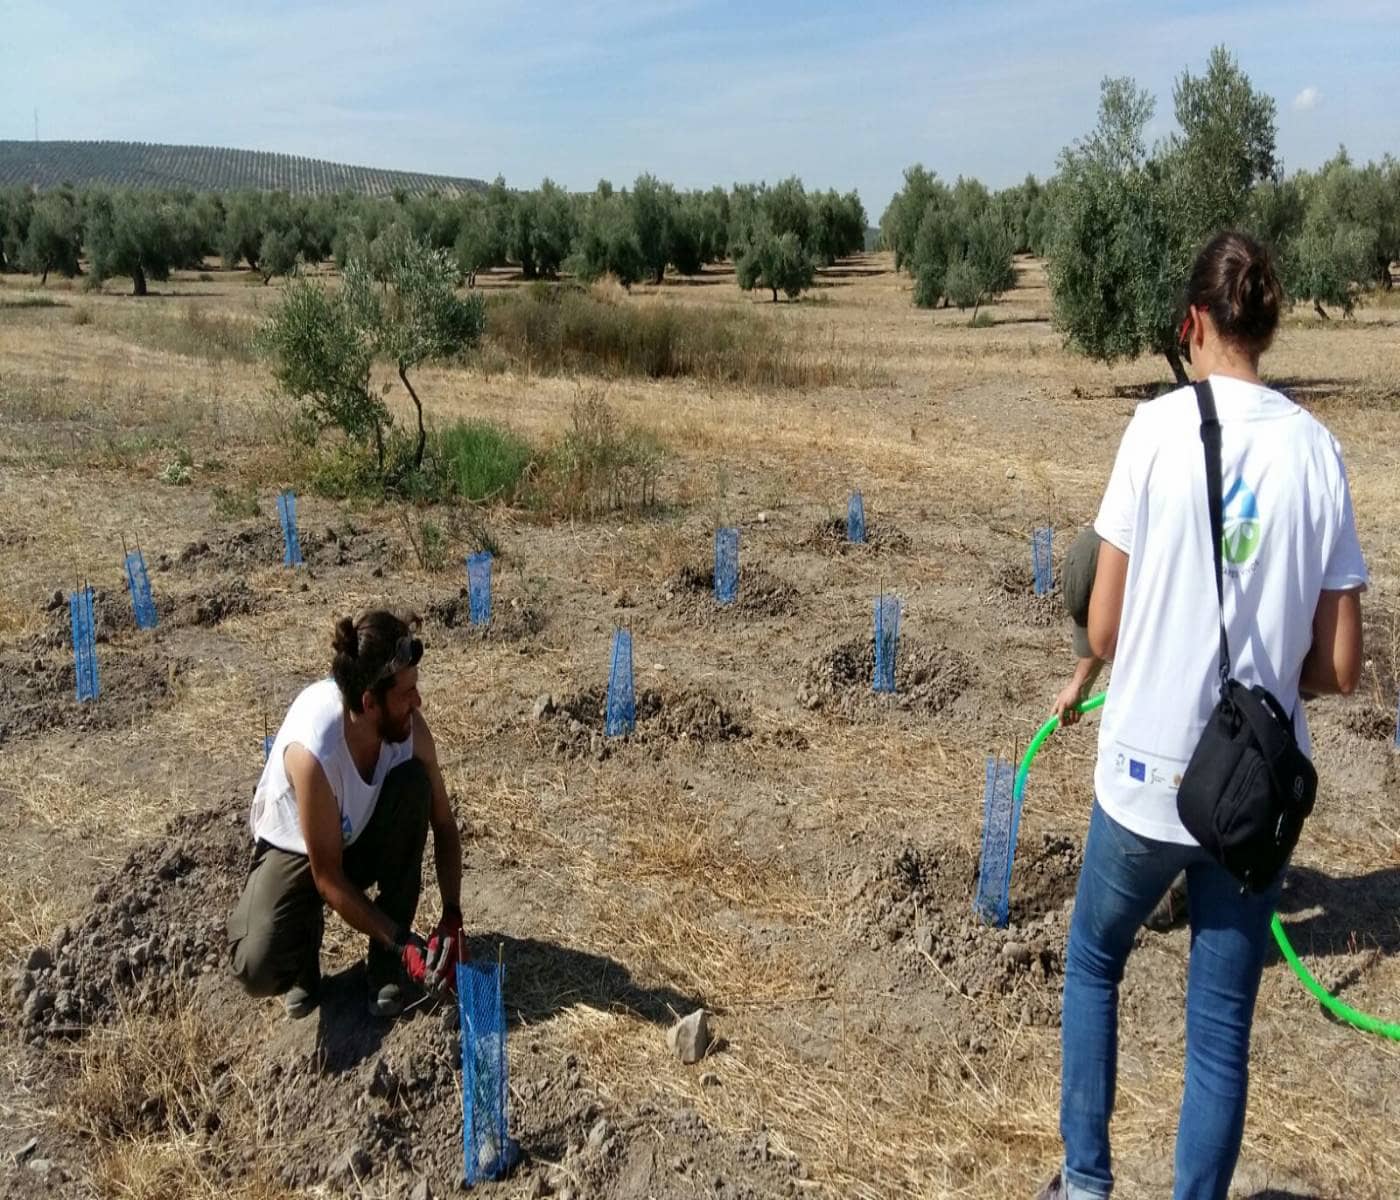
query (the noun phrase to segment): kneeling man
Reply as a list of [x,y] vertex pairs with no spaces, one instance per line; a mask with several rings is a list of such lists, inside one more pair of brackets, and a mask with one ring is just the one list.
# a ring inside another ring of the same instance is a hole
[[[395,1017],[404,1007],[403,979],[434,992],[453,982],[462,939],[460,901],[461,845],[417,687],[422,646],[407,620],[383,610],[338,620],[334,631],[332,677],[310,685],[295,699],[278,732],[255,793],[250,822],[256,846],[243,893],[227,924],[234,973],[249,993],[258,996],[285,994],[285,1009],[292,1018],[308,1015],[318,1002],[325,904],[368,938],[368,1009],[374,1016]],[[423,850],[430,825],[443,918],[428,941],[411,931],[420,895]],[[378,890],[373,902],[366,893],[373,884]]]

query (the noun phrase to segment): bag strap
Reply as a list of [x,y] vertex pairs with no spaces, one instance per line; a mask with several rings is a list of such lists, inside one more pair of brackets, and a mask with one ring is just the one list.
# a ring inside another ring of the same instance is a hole
[[1219,619],[1219,675],[1222,700],[1227,697],[1231,668],[1231,661],[1223,607],[1223,527],[1221,430],[1212,389],[1208,378],[1193,383],[1201,420],[1200,435],[1204,448],[1207,491]]

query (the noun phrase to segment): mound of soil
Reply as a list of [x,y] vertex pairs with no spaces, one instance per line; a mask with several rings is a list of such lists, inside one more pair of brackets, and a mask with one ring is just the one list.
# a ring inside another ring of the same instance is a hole
[[[214,627],[229,617],[254,613],[260,606],[260,599],[242,579],[234,578],[176,595],[166,595],[153,588],[158,620],[157,628]],[[129,596],[124,589],[114,593],[95,589],[93,599],[94,641],[105,645],[120,636],[138,632]],[[30,644],[37,654],[71,648],[71,629],[67,595],[56,591],[45,607],[48,615],[47,627]]]
[[1342,722],[1349,731],[1364,739],[1394,743],[1397,735],[1397,711],[1373,702],[1348,705]]
[[1068,619],[1062,602],[1059,581],[1055,580],[1051,591],[1038,597],[1034,591],[1034,574],[1029,565],[1004,563],[992,572],[989,588],[983,598],[984,604],[995,609],[1009,620],[1038,628],[1046,628]]
[[841,555],[851,553],[886,553],[909,554],[913,545],[907,534],[885,521],[874,521],[867,513],[866,540],[863,544],[848,541],[846,517],[835,516],[821,520],[803,540],[802,544],[823,553]]
[[34,947],[15,975],[12,995],[25,1036],[41,1045],[45,1036],[71,1036],[119,1011],[158,1012],[173,1002],[177,986],[212,970],[223,961],[223,919],[235,899],[247,865],[249,850],[244,803],[218,810],[181,817],[170,825],[167,836],[135,851],[119,872],[99,886],[80,925],[59,929],[47,947]]
[[948,707],[975,681],[972,662],[959,652],[943,647],[926,647],[914,638],[900,637],[895,666],[895,694],[877,694],[872,691],[875,662],[874,638],[844,642],[809,663],[797,690],[798,701],[808,709],[832,711],[851,717],[895,708],[924,715],[936,715]]
[[662,584],[658,599],[659,606],[677,611],[697,623],[720,621],[734,617],[759,618],[785,616],[794,611],[799,593],[796,588],[759,567],[740,565],[737,597],[731,605],[719,606],[714,599],[714,569],[712,564],[686,567]]
[[[285,549],[281,530],[275,523],[269,522],[253,527],[245,528],[212,541],[202,540],[188,544],[173,562],[168,555],[160,555],[154,567],[160,572],[176,567],[187,570],[205,569],[223,572],[245,573],[249,570],[283,565]],[[363,529],[348,521],[339,528],[329,527],[320,532],[304,528],[298,532],[303,562],[310,567],[365,565],[382,569],[394,564],[398,558],[385,533]]]
[[[320,1010],[306,1021],[276,1025],[270,1040],[239,1038],[241,1015],[260,1001],[246,998],[227,974],[223,922],[243,882],[250,849],[242,800],[175,820],[164,837],[132,854],[122,868],[98,887],[82,923],[58,930],[46,945],[32,947],[9,974],[0,1023],[40,1051],[38,1078],[57,1104],[69,1088],[70,1056],[41,1053],[95,1025],[144,1015],[159,1019],[193,1006],[213,1046],[227,1055],[209,1062],[203,1081],[185,1080],[177,1108],[133,1090],[128,1111],[107,1113],[129,1136],[178,1134],[195,1141],[236,1180],[270,1172],[286,1187],[336,1195],[359,1194],[370,1179],[376,1195],[442,1195],[454,1193],[462,1176],[461,1051],[456,1005],[419,1006],[392,1023],[367,1016],[360,968],[325,978]],[[516,1178],[528,1180],[529,1194],[638,1200],[706,1195],[735,1200],[798,1194],[806,1172],[796,1160],[770,1151],[766,1133],[734,1138],[711,1130],[694,1110],[656,1099],[624,1112],[592,1083],[584,1056],[545,1057],[527,1025],[517,1025],[510,1040],[511,1131],[524,1153]],[[69,1133],[42,1134],[43,1153],[55,1159],[44,1196],[87,1158],[88,1148]]]
[[918,978],[929,974],[941,980],[948,994],[980,999],[996,997],[1028,1024],[1059,1023],[1064,949],[1081,860],[1080,848],[1068,839],[1044,836],[1038,844],[1020,848],[1012,875],[1010,924],[1005,931],[986,925],[972,912],[978,865],[975,856],[959,847],[946,845],[923,848],[905,844],[874,866],[855,871],[850,881],[847,932],[878,952],[892,949],[902,957],[900,969]]
[[658,751],[668,744],[703,745],[750,738],[751,730],[733,710],[713,694],[699,689],[683,689],[673,692],[651,688],[639,690],[636,696],[636,727],[634,733],[614,738],[606,738],[606,688],[596,688],[561,698],[543,695],[535,703],[535,719],[542,724],[541,740],[563,756],[605,758],[619,746],[631,744],[649,746]]
[[503,602],[499,596],[494,597],[490,622],[483,626],[473,625],[470,620],[469,590],[463,586],[457,594],[429,601],[424,611],[424,619],[431,625],[452,631],[454,635],[488,641],[519,641],[538,635],[546,626],[546,615],[543,606],[530,601],[511,598]]
[[0,652],[0,746],[13,739],[58,730],[92,731],[127,727],[169,702],[180,665],[154,646],[138,654],[98,652],[99,697],[80,704],[75,697],[76,675],[70,648]]

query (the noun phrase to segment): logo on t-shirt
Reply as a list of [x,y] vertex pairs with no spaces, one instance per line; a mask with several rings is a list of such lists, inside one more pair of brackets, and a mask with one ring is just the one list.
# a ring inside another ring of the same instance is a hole
[[353,827],[348,814],[342,813],[341,828],[343,842],[348,842],[353,831]]
[[1237,567],[1248,563],[1258,550],[1261,538],[1261,524],[1255,495],[1239,477],[1224,497],[1222,505],[1223,519],[1222,553],[1226,563]]

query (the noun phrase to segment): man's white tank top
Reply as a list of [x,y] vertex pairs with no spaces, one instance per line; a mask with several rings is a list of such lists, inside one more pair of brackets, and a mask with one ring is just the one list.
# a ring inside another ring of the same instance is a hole
[[285,771],[284,753],[292,743],[304,747],[322,767],[339,808],[343,845],[353,844],[374,813],[385,777],[389,771],[413,757],[413,736],[399,743],[381,743],[380,755],[371,781],[366,782],[357,769],[345,738],[345,717],[342,699],[335,681],[329,678],[306,687],[293,702],[279,730],[256,789],[249,820],[253,836],[283,850],[304,855],[307,851],[298,816],[297,801]]

